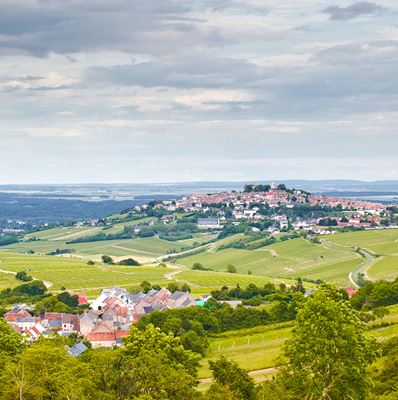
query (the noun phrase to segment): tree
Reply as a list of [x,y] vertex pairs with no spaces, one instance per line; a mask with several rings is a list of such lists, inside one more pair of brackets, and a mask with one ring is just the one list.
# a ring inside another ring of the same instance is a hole
[[107,255],[103,255],[101,258],[103,263],[106,264],[111,264],[113,263],[113,259],[109,256]]
[[132,266],[140,266],[141,264],[137,261],[131,258],[127,258],[127,259],[122,260],[118,263],[119,265]]
[[208,270],[200,263],[194,263],[192,269],[195,270],[204,270],[202,271]]
[[132,395],[138,396],[144,394],[150,395],[155,399],[186,400],[195,398],[197,393],[195,389],[198,368],[201,356],[183,348],[179,338],[175,338],[172,333],[167,334],[150,324],[141,332],[137,327],[131,326],[129,335],[122,338],[124,346],[121,350],[122,355],[119,359],[125,366],[119,367],[120,375],[118,379],[118,392],[127,394],[124,398]]
[[232,273],[237,273],[237,270],[235,266],[231,264],[227,265],[227,272]]
[[140,285],[142,289],[142,290],[144,293],[148,293],[151,289],[151,284],[147,281],[143,280],[145,281],[142,281]]
[[247,371],[239,367],[238,363],[234,361],[229,361],[222,355],[218,360],[214,361],[209,360],[209,365],[214,377],[214,382],[209,389],[209,399],[216,398],[215,394],[219,392],[230,395],[229,399],[240,400],[253,400],[257,399],[254,379],[247,374]]
[[170,282],[167,287],[168,290],[173,293],[180,290],[180,288],[178,284],[179,283],[174,282]]
[[181,291],[185,292],[189,291],[187,292],[191,292],[191,290],[190,286],[186,283],[184,283],[181,288]]
[[57,295],[58,302],[59,301],[65,304],[70,307],[77,307],[79,303],[78,300],[78,295],[69,295],[71,294],[67,292],[63,292]]
[[283,379],[288,387],[292,388],[304,398],[325,398],[336,400],[354,398],[358,400],[366,398],[367,384],[365,367],[375,359],[378,353],[376,339],[371,337],[367,338],[364,333],[364,323],[360,320],[348,302],[343,300],[342,296],[337,287],[324,284],[319,287],[316,293],[309,297],[297,314],[295,325],[291,338],[284,344],[284,354],[287,358],[288,366],[282,370]]
[[11,325],[7,323],[5,319],[0,318],[0,359],[2,355],[8,355],[13,356],[19,353],[25,349],[26,345],[23,337],[13,329]]
[[39,399],[58,399],[81,400],[88,400],[93,398],[104,399],[96,390],[92,381],[88,367],[73,357],[67,357],[64,343],[62,338],[54,339],[45,339],[41,338],[19,356],[6,364],[4,369],[0,372],[1,376],[0,383],[0,399],[18,399],[22,400]]
[[373,308],[372,312],[376,317],[381,319],[382,320],[385,315],[389,315],[390,314],[390,310],[388,308],[380,306],[380,307]]
[[15,276],[16,279],[22,281],[26,282],[31,281],[34,279],[31,276],[27,275],[26,271],[19,271]]
[[298,292],[305,293],[305,289],[302,282],[302,278],[298,277],[297,280],[297,284],[292,286],[292,291],[294,292]]

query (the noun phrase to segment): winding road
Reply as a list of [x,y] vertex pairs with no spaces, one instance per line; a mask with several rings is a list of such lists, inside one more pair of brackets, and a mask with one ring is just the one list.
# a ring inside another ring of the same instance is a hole
[[369,254],[363,250],[359,250],[359,252],[367,257],[368,257],[369,260],[363,265],[355,271],[353,275],[355,280],[358,280],[358,275],[361,271],[363,269],[372,262],[374,261],[374,258]]
[[[374,261],[374,258],[369,254],[365,251],[361,249],[359,252],[369,259],[368,260],[365,264],[364,264],[359,267],[354,273],[352,272],[349,273],[349,279],[353,285],[357,288],[359,288],[359,285],[354,281],[358,281],[358,276],[361,271],[371,263]],[[327,242],[323,240],[320,240],[321,243],[327,246],[338,248],[341,248],[348,249],[348,247],[331,243]]]

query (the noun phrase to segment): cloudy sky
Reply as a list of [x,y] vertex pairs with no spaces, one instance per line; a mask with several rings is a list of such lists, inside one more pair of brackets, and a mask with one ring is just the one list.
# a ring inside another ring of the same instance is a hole
[[0,183],[165,182],[215,180],[223,181],[344,178],[369,180],[398,179],[398,3],[394,0],[358,1],[268,0],[0,0]]

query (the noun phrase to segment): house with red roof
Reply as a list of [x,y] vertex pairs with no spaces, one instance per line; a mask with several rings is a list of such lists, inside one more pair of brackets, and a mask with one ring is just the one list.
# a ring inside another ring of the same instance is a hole
[[106,322],[101,322],[97,327],[87,334],[87,338],[91,343],[93,347],[113,347],[121,343],[120,338],[129,334],[129,330],[127,329],[113,330],[108,326]]

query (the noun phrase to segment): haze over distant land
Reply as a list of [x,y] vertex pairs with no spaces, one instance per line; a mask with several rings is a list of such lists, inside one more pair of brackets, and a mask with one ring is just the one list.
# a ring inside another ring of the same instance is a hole
[[2,0],[0,4],[0,184],[19,183],[149,182],[238,181],[290,180],[298,177],[309,180],[332,179],[385,180],[398,179],[398,73],[398,48],[397,2],[392,0],[342,2],[254,0],[231,2],[216,0],[201,1],[167,0],[72,1]]

